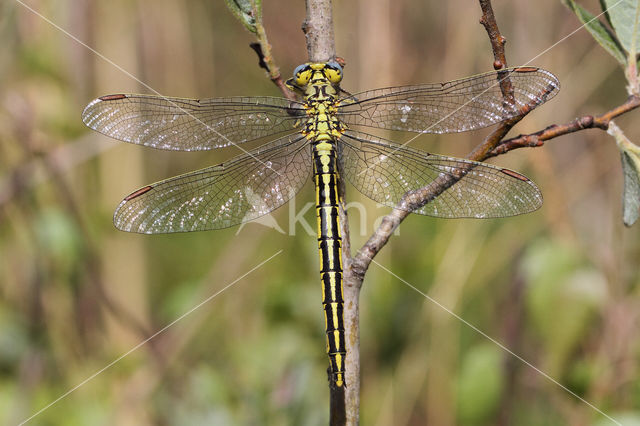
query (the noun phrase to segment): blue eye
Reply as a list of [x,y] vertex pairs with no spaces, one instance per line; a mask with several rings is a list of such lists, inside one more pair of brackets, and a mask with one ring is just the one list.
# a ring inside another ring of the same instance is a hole
[[304,70],[307,66],[307,64],[303,64],[298,66],[294,69],[293,74],[294,78],[296,76]]
[[335,85],[339,84],[342,79],[342,67],[336,62],[332,61],[325,64],[324,69],[324,74],[329,81]]
[[337,70],[341,73],[342,72],[342,68],[338,63],[334,61],[331,61],[327,63],[327,65],[328,67],[333,68]]

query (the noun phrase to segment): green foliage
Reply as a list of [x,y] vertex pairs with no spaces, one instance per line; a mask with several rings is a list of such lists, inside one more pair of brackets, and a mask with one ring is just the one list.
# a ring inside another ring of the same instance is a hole
[[[637,57],[640,50],[640,0],[600,0],[600,4],[609,24],[615,32],[610,31],[602,22],[573,0],[562,0],[564,4],[572,10],[598,43],[618,61],[625,67],[625,75],[629,84],[627,89],[630,95],[639,95]],[[638,147],[628,140],[621,130],[611,122],[609,132],[615,139],[621,153],[622,167],[624,178],[624,186],[622,199],[623,207],[623,221],[626,226],[631,226],[636,222],[640,213],[640,161]]]
[[623,194],[623,221],[626,226],[631,226],[636,222],[640,214],[640,148],[627,139],[618,127],[612,122],[608,132],[616,139],[617,145],[621,155],[622,167],[624,179]]
[[256,23],[257,19],[260,19],[261,13],[261,0],[226,0],[227,7],[242,24],[252,33],[257,33]]
[[505,378],[503,365],[504,354],[496,345],[486,343],[473,348],[465,354],[458,382],[458,417],[464,425],[483,423],[492,417],[497,410],[503,395]]
[[[29,349],[27,331],[24,326],[17,319],[14,312],[11,312],[7,307],[0,306],[0,324],[3,324],[0,328],[0,375],[4,373],[9,372],[18,367],[21,358]],[[0,408],[2,405],[2,401],[0,398]],[[0,390],[0,395],[4,394]],[[5,411],[0,409],[0,412]]]
[[562,0],[565,5],[571,9],[589,32],[598,43],[617,60],[620,64],[625,65],[627,61],[627,57],[614,34],[599,20],[592,14],[579,4],[573,0]]
[[[162,152],[113,142],[82,127],[79,114],[90,99],[109,93],[144,90],[135,82],[14,2],[0,2],[0,33],[5,45],[0,52],[0,343],[0,424],[18,424],[81,382],[81,386],[26,425],[326,425],[328,397],[316,238],[301,231],[293,237],[256,224],[214,232],[152,237],[117,232],[110,223],[114,208],[123,196],[140,185],[225,160],[240,151],[231,148],[210,153]],[[535,214],[501,220],[439,220],[411,215],[375,260],[505,344],[505,325],[511,324],[510,307],[521,308],[512,350],[538,367],[553,366],[555,377],[625,425],[637,424],[640,396],[637,329],[620,318],[603,318],[604,313],[638,305],[640,228],[626,230],[625,242],[619,242],[622,226],[610,218],[620,206],[603,203],[604,194],[616,191],[618,158],[579,144],[549,144],[550,159],[527,169],[527,150],[495,159],[495,163],[527,172],[543,191],[546,204]],[[511,356],[493,349],[472,330],[374,264],[368,271],[361,298],[362,424],[393,425],[445,424],[496,425],[502,413],[511,413],[505,424],[524,426],[579,424],[612,425],[568,394],[517,362],[514,380],[505,380],[502,362]],[[156,2],[151,10],[129,2],[90,2],[88,8],[46,0],[37,2],[37,10],[158,90],[176,96],[278,95],[246,46],[251,35],[243,32],[223,2]],[[396,19],[388,21],[388,11],[358,2],[336,2],[337,46],[349,63],[343,89],[355,92],[376,87],[444,80],[485,70],[493,60],[477,20],[478,7],[452,12],[449,2],[398,2]],[[535,31],[542,24],[531,15],[524,24],[508,30],[507,22],[521,22],[523,2],[492,2],[512,50],[522,38],[547,45],[566,23],[567,10],[556,0],[535,4],[549,31]],[[268,31],[280,61],[288,69],[304,60],[304,38],[299,29],[304,12],[304,2],[269,1]],[[535,113],[566,117],[605,109],[622,98],[595,85],[587,90],[590,106],[586,112],[579,97],[566,96]],[[284,253],[87,382],[83,381],[281,248]],[[476,132],[413,141],[426,151],[463,156],[483,138]],[[569,70],[584,59],[585,38],[573,37],[563,42],[545,66],[552,70]],[[352,250],[357,250],[371,233],[373,220],[389,210],[367,206],[367,232],[360,233],[351,213]],[[388,22],[399,42],[389,45],[384,28],[353,16],[354,7],[378,15],[375,22]],[[524,295],[516,297],[509,290],[524,261]],[[297,208],[314,198],[310,184],[298,195]],[[50,154],[61,168],[57,175],[41,165]],[[93,279],[98,279],[116,310],[111,311]],[[287,206],[277,212],[279,224],[287,231]],[[358,201],[358,191],[347,185],[347,202]],[[68,184],[70,192],[61,195],[57,178]],[[597,136],[596,131],[579,133],[586,141]],[[635,150],[624,147],[634,168]],[[637,284],[634,291],[623,290],[626,282]],[[521,53],[534,56],[537,52],[523,48]],[[612,288],[603,290],[602,276]],[[313,224],[313,208],[306,217]]]
[[623,204],[623,217],[625,225],[630,226],[634,224],[637,220],[640,212],[640,153],[637,145],[629,143],[622,146],[619,142],[624,177]]
[[626,67],[630,61],[636,62],[636,55],[640,49],[640,34],[639,30],[640,8],[640,0],[601,0],[600,5],[609,25],[613,28],[613,32],[594,15],[588,11],[574,0],[562,0],[563,4],[572,10],[597,42],[621,64]]
[[607,7],[608,18],[616,33],[617,37],[621,44],[631,57],[635,58],[640,48],[640,35],[638,31],[638,21],[640,17],[640,4],[639,0],[604,0],[604,3]]
[[78,232],[76,225],[67,214],[62,211],[55,208],[43,210],[37,220],[35,226],[35,230],[38,240],[40,248],[44,250],[51,255],[52,260],[58,269],[70,269],[79,256],[81,248],[81,238]]
[[541,368],[553,376],[561,374],[570,358],[577,349],[587,332],[591,329],[591,325],[602,305],[606,300],[606,282],[603,276],[585,262],[573,248],[542,240],[538,242],[527,251],[524,262],[524,272],[528,285],[526,301],[531,323],[541,338],[547,355]]

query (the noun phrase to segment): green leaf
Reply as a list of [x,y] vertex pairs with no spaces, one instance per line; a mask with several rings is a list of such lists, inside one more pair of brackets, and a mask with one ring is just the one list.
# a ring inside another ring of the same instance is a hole
[[612,28],[613,26],[613,25],[611,21],[611,18],[607,9],[606,0],[599,0],[600,5],[606,19],[608,23]]
[[638,28],[638,21],[640,9],[640,0],[603,0],[607,7],[607,12],[610,17],[611,23],[621,44],[627,52],[631,53],[635,57],[640,47],[640,42]]
[[565,5],[575,13],[578,18],[596,41],[619,62],[624,66],[627,64],[627,57],[615,36],[611,32],[604,24],[588,11],[578,4],[573,0],[562,0]]
[[256,25],[256,14],[261,14],[261,0],[226,0],[227,7],[241,22],[250,32],[255,33],[257,32]]
[[623,196],[623,221],[626,226],[632,226],[637,220],[640,215],[640,147],[629,141],[619,128],[613,122],[610,123],[608,133],[614,136],[621,154],[622,166],[624,179]]
[[631,226],[636,222],[639,216],[640,206],[640,156],[636,153],[635,155],[627,151],[621,150],[622,163],[624,178],[623,203],[623,219],[626,226]]
[[603,302],[607,300],[607,286],[605,277],[587,261],[575,247],[561,244],[555,241],[543,239],[530,246],[524,254],[522,271],[524,279],[528,283],[525,298],[528,320],[528,324],[538,334],[543,355],[539,361],[542,369],[553,376],[565,375],[573,356],[583,343],[603,307]]
[[495,345],[483,344],[471,349],[464,358],[458,382],[458,416],[462,424],[472,424],[486,422],[497,410],[503,394],[505,385],[505,380],[503,364],[503,353]]

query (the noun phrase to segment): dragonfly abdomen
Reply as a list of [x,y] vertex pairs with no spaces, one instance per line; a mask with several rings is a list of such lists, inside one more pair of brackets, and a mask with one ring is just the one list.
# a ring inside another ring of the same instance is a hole
[[326,343],[330,364],[330,371],[335,385],[339,387],[344,386],[345,359],[346,355],[345,332],[343,318],[343,308],[344,304],[343,293],[342,244],[338,206],[339,199],[338,190],[339,175],[337,169],[336,151],[334,141],[323,139],[314,143],[314,178],[316,190],[316,209],[318,232],[318,244],[320,260],[320,271],[323,294],[323,304],[325,316]]

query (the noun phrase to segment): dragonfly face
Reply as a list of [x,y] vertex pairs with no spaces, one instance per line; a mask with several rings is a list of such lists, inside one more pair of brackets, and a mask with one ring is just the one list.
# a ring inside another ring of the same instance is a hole
[[[338,93],[343,70],[336,62],[302,64],[286,84],[304,98],[300,103],[274,97],[238,97],[197,100],[146,95],[122,94],[103,96],[91,102],[82,113],[85,124],[96,131],[123,141],[161,149],[192,151],[219,148],[273,135],[280,136],[256,150],[241,155],[226,163],[191,172],[146,186],[125,197],[114,213],[114,225],[123,231],[143,233],[164,233],[219,229],[255,219],[276,209],[297,193],[312,174],[315,183],[321,277],[331,378],[335,386],[344,386],[344,362],[346,355],[343,320],[341,233],[338,211],[339,202],[338,183],[344,178],[363,194],[381,204],[431,216],[450,218],[469,217],[478,218],[511,216],[530,212],[542,206],[542,196],[533,182],[519,173],[492,165],[423,152],[351,129],[365,127],[421,133],[447,133],[473,130],[501,122],[534,108],[554,96],[559,91],[559,81],[551,73],[534,67],[517,67],[442,83],[376,89],[341,98]],[[510,93],[503,93],[499,82],[508,78]]]
[[314,84],[329,82],[332,89],[332,93],[327,93],[327,95],[335,95],[337,92],[337,88],[342,79],[342,67],[336,62],[330,62],[326,63],[307,63],[299,66],[294,70],[293,77],[287,80],[286,84],[288,88],[305,97],[315,95],[312,88]]

